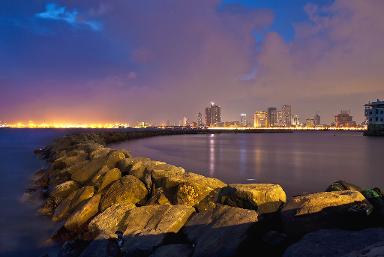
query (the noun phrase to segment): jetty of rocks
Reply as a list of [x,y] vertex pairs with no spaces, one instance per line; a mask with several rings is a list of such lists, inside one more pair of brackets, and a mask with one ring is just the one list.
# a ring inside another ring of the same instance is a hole
[[36,155],[48,161],[48,167],[35,173],[29,191],[43,196],[43,203],[38,212],[48,217],[62,225],[51,239],[63,244],[58,256],[63,257],[149,256],[153,257],[260,256],[364,256],[371,251],[384,253],[384,201],[380,189],[363,190],[356,186],[340,181],[333,183],[326,191],[287,198],[282,186],[275,184],[228,184],[215,178],[206,177],[164,162],[143,157],[134,157],[127,151],[108,148],[110,143],[150,136],[201,133],[205,132],[170,130],[136,131],[106,131],[78,133],[59,138],[45,148],[36,150]]

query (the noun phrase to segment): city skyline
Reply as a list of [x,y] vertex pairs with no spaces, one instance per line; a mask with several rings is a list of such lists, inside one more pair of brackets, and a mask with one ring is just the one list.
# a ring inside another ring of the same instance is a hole
[[384,42],[384,18],[381,13],[384,2],[379,0],[362,1],[358,0],[301,0],[286,2],[271,0],[188,0],[183,2],[172,0],[162,3],[142,1],[28,1],[15,0],[0,2],[0,119],[11,123],[23,121],[62,123],[103,123],[147,120],[156,123],[168,120],[178,121],[185,116],[194,119],[198,111],[203,112],[206,104],[213,100],[223,106],[223,120],[238,120],[238,115],[245,112],[250,118],[255,111],[288,103],[292,106],[292,112],[305,119],[311,117],[318,111],[324,123],[332,122],[335,114],[344,109],[350,110],[358,124],[364,120],[363,105],[369,101],[384,96],[384,75],[380,68],[384,66],[382,46]]

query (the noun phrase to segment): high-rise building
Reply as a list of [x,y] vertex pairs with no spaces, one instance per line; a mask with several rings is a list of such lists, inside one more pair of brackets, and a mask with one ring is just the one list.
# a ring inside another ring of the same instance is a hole
[[272,127],[277,126],[277,109],[274,107],[269,107],[267,113],[268,111],[268,127]]
[[351,116],[349,111],[343,110],[339,113],[340,114],[335,115],[335,126],[338,127],[355,127],[357,122],[353,121],[353,117]]
[[321,121],[320,120],[320,115],[316,113],[316,115],[315,113],[313,120],[314,118],[314,126],[319,126]]
[[285,127],[290,127],[292,125],[292,121],[291,106],[289,105],[283,105],[282,108],[282,120],[283,124],[281,124]]
[[293,117],[293,121],[292,125],[297,127],[302,125],[300,121],[300,119],[299,115],[294,115]]
[[200,111],[197,115],[197,126],[201,128],[202,127],[204,127],[203,121],[203,117]]
[[247,118],[245,113],[242,113],[240,116],[240,125],[243,127],[247,127]]
[[276,126],[280,126],[279,127],[283,126],[283,112],[281,111],[277,111],[277,122]]
[[306,122],[305,126],[308,128],[314,128],[315,126],[315,119],[313,118],[308,118],[307,120],[306,118]]
[[183,117],[182,122],[182,126],[186,127],[187,125],[188,127],[188,121],[187,117]]
[[217,123],[221,122],[221,107],[212,102],[211,102],[210,106],[205,109],[206,121],[206,126],[213,126]]
[[263,111],[256,111],[254,115],[254,127],[257,128],[264,128],[268,126],[268,113]]

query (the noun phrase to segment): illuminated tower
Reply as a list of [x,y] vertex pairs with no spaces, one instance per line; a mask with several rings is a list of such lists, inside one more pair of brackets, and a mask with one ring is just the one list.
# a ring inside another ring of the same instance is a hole
[[204,126],[203,121],[203,117],[200,111],[197,115],[197,126],[201,128],[202,127]]
[[221,122],[221,107],[212,102],[211,102],[210,106],[205,109],[206,121],[206,126],[212,126],[216,124],[217,123]]
[[283,105],[282,108],[282,126],[286,127],[290,127],[292,125],[292,121],[291,106],[289,105]]
[[240,116],[240,123],[242,127],[247,127],[247,119],[246,114],[242,113]]
[[267,127],[268,123],[268,113],[263,111],[256,111],[254,115],[254,127],[257,128],[263,128]]
[[268,127],[272,127],[277,126],[277,109],[275,107],[271,107],[269,108],[268,109]]

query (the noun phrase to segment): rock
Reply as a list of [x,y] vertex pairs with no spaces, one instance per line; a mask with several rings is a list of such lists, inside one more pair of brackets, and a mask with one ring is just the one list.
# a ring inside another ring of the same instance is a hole
[[161,188],[157,188],[152,192],[152,196],[151,197],[146,204],[147,205],[156,205],[156,204],[160,205],[164,205],[171,204],[171,203],[168,199],[164,193],[164,190]]
[[200,212],[207,211],[216,208],[216,207],[219,202],[219,197],[221,193],[222,189],[223,188],[217,188],[212,191],[202,200],[196,205],[194,207]]
[[136,207],[134,204],[125,202],[115,204],[108,208],[100,214],[93,218],[91,222],[89,223],[88,228],[89,231],[94,234],[103,234],[109,238],[116,237],[116,231],[120,231],[123,230],[119,225],[125,217],[126,213],[130,210]]
[[191,245],[187,244],[167,244],[169,245],[165,245],[161,246],[154,251],[150,256],[151,257],[191,257],[193,252],[193,248]]
[[131,175],[123,176],[120,180],[114,182],[108,189],[104,194],[101,203],[101,209],[102,211],[116,203],[123,202],[129,202],[135,204],[141,201],[146,197],[148,192],[143,183],[137,178]]
[[52,218],[53,221],[59,221],[64,219],[81,203],[86,200],[90,198],[94,195],[94,187],[92,186],[87,186],[79,189],[73,192],[63,200],[60,204],[56,209]]
[[122,160],[120,160],[117,164],[117,168],[119,168],[122,173],[126,175],[128,174],[131,169],[131,168],[133,164],[133,158],[126,158]]
[[45,216],[52,216],[54,214],[56,206],[55,202],[52,198],[48,198],[46,202],[38,209],[38,213]]
[[186,173],[182,176],[184,181],[180,183],[177,187],[176,196],[176,204],[180,204],[193,206],[196,205],[210,194],[214,189],[222,188],[227,185],[218,179],[205,177],[197,174],[191,173]]
[[326,189],[327,192],[336,191],[342,191],[349,190],[359,191],[363,190],[359,187],[353,184],[351,184],[345,181],[341,180],[334,182]]
[[361,250],[355,251],[352,252],[342,256],[343,257],[383,257],[384,255],[384,241],[381,241],[381,242],[371,245],[368,246]]
[[45,188],[49,186],[49,177],[47,171],[44,169],[40,169],[42,170],[39,170],[32,176],[31,181],[32,188]]
[[376,216],[382,221],[384,216],[384,196],[380,189],[378,188],[372,188],[374,189],[370,189],[362,191],[362,193],[369,202],[373,205]]
[[183,178],[185,171],[183,168],[174,166],[169,164],[158,164],[160,165],[156,165],[150,169],[151,175],[152,177],[152,181],[156,187],[161,187],[167,190],[174,188],[181,182],[182,182],[186,179]]
[[277,212],[282,206],[286,201],[286,195],[284,191],[280,185],[274,184],[232,184],[227,187],[223,189],[219,197],[219,202],[223,204],[247,209],[256,210],[260,214]]
[[101,197],[99,193],[77,208],[77,209],[67,220],[64,225],[65,228],[70,231],[74,231],[77,232],[82,230],[84,226],[87,222],[88,221],[98,213],[99,209],[99,204]]
[[58,170],[67,168],[77,163],[85,160],[88,158],[88,154],[85,151],[81,150],[76,150],[78,151],[73,151],[69,153],[64,156],[57,159],[52,163],[52,168]]
[[122,250],[125,256],[147,256],[152,252],[154,248],[160,245],[168,233],[177,233],[183,226],[191,215],[195,211],[193,207],[180,205],[150,205],[136,208],[129,211],[124,224],[126,228],[124,232],[124,241],[122,246]]
[[98,189],[99,193],[101,191],[108,186],[113,182],[120,179],[121,177],[121,173],[119,169],[118,168],[114,168],[110,170],[103,176],[102,182],[99,188]]
[[77,182],[70,180],[56,186],[50,195],[50,197],[52,197],[56,205],[57,204],[58,204],[71,193],[79,188],[79,184]]
[[121,257],[122,255],[118,245],[115,239],[111,238],[104,238],[102,235],[91,242],[88,246],[82,253],[79,257]]
[[323,228],[341,227],[350,228],[364,223],[372,208],[372,207],[360,192],[356,191],[337,191],[333,192],[323,192],[293,197],[286,205],[281,212],[283,224],[287,234],[299,236],[306,233]]
[[345,255],[354,251],[362,250],[364,248],[373,244],[384,241],[384,228],[371,228],[366,230],[356,231],[339,230],[337,229],[321,230],[307,234],[298,242],[290,246],[285,252],[283,256],[286,257],[321,257],[325,256],[330,257],[337,257]]
[[213,257],[219,257],[234,256],[238,253],[239,247],[244,240],[246,240],[248,231],[258,220],[258,215],[256,211],[221,205],[217,205],[216,208],[203,212],[198,213],[193,216],[184,228],[184,232],[189,240],[195,244],[195,249],[192,257],[210,256]]
[[62,246],[57,256],[58,257],[78,257],[85,248],[87,246],[87,242],[82,240],[68,240],[70,241],[66,241]]
[[93,150],[90,154],[90,159],[95,159],[102,158],[108,155],[112,150],[112,149],[104,147],[100,147],[100,148]]
[[111,151],[107,156],[94,159],[87,163],[85,165],[73,172],[71,178],[76,181],[83,184],[90,180],[96,173],[98,171],[105,165],[110,169],[114,168],[117,162],[125,158],[125,157],[124,153],[117,151]]
[[98,188],[100,187],[103,180],[103,176],[111,169],[106,165],[105,165],[101,167],[101,168],[94,176],[91,180],[91,184]]

